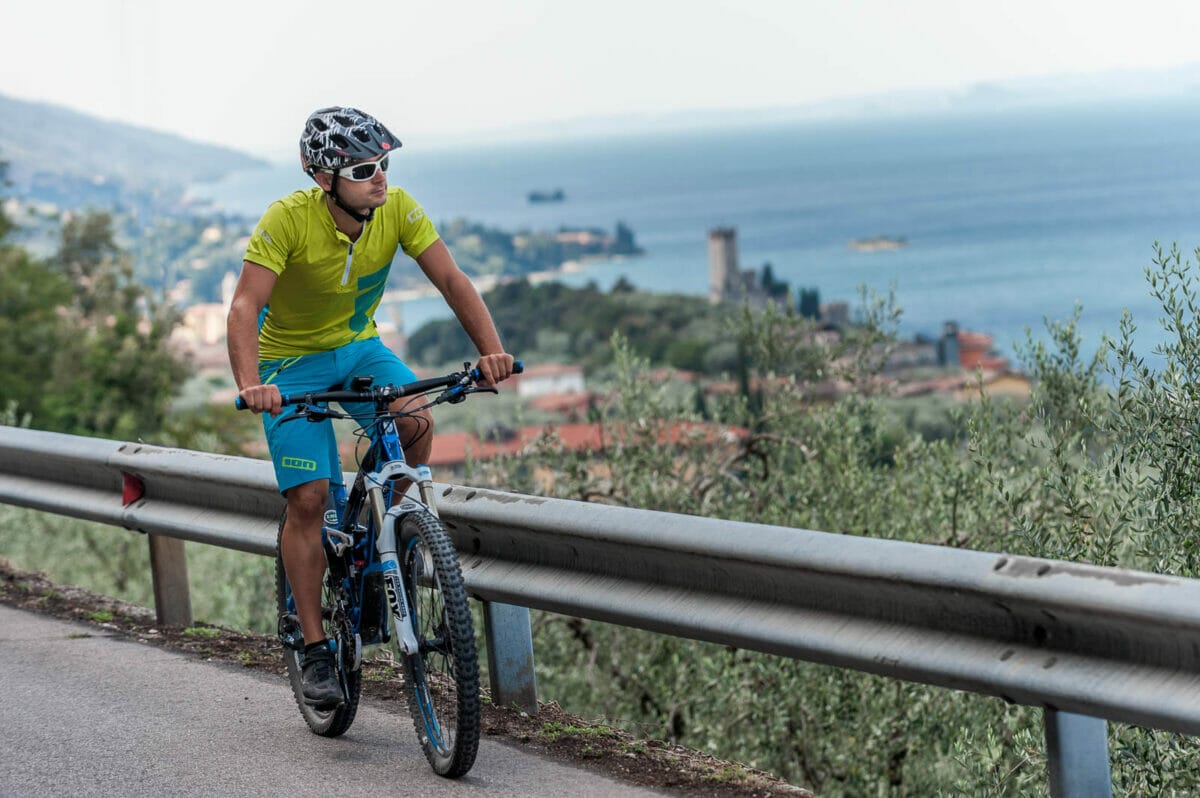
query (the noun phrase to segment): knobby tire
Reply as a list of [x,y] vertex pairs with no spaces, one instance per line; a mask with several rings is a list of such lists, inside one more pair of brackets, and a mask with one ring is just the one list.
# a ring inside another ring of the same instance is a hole
[[443,777],[456,778],[470,771],[476,757],[480,734],[480,705],[478,656],[470,607],[455,549],[441,522],[429,512],[414,512],[401,517],[399,532],[403,552],[401,563],[421,651],[417,656],[403,656],[408,701],[418,739],[433,770]]

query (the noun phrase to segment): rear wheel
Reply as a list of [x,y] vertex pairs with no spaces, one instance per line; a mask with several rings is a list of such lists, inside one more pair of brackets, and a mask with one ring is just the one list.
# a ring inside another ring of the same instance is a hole
[[296,702],[309,728],[316,734],[328,737],[340,736],[349,728],[355,718],[361,691],[361,670],[355,667],[357,642],[347,620],[340,611],[326,569],[322,591],[322,622],[327,639],[335,644],[334,657],[339,680],[342,686],[345,702],[334,709],[320,710],[306,703],[303,696],[301,677],[303,641],[283,563],[280,546],[283,524],[281,519],[276,551],[276,589],[280,636],[283,642],[283,656]]
[[471,613],[455,550],[440,521],[426,511],[406,514],[399,522],[403,553],[401,561],[414,628],[420,647],[419,655],[403,657],[410,709],[420,744],[435,773],[455,779],[469,771],[476,757],[480,733],[480,709],[478,659]]

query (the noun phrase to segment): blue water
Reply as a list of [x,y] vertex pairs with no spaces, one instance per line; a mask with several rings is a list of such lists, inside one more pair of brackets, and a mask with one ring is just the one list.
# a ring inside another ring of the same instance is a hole
[[[1065,319],[1080,302],[1085,347],[1096,346],[1103,331],[1115,336],[1123,307],[1132,311],[1139,326],[1138,347],[1147,353],[1162,337],[1144,276],[1155,241],[1176,242],[1189,254],[1200,242],[1200,107],[1178,102],[851,122],[795,123],[784,126],[422,152],[408,147],[394,163],[389,178],[419,198],[435,221],[465,217],[509,229],[554,229],[564,224],[611,228],[619,219],[633,228],[645,257],[594,264],[562,279],[577,285],[592,279],[607,289],[620,275],[648,291],[707,294],[707,229],[719,225],[736,225],[742,269],[771,263],[777,277],[800,287],[819,287],[822,300],[856,300],[859,284],[883,293],[894,287],[904,334],[936,334],[945,320],[995,335],[998,349],[1010,354],[1027,326],[1040,334],[1044,317]],[[256,216],[270,200],[307,181],[293,164],[267,171],[237,175],[196,192],[217,199],[229,209]],[[904,236],[910,245],[901,251],[865,253],[848,250],[849,240],[877,235]],[[437,299],[406,303],[403,326],[410,331],[427,318],[444,314]],[[567,202],[532,206],[524,198],[529,189],[565,190]]]

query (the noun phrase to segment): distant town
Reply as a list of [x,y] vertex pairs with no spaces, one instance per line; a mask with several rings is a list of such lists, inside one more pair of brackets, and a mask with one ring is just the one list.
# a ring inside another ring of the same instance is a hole
[[[602,445],[598,422],[588,419],[590,409],[604,402],[603,390],[590,386],[584,365],[570,362],[543,362],[530,365],[524,373],[503,386],[546,421],[485,434],[462,430],[438,434],[430,463],[441,468],[460,469],[469,461],[518,452],[538,438],[551,433],[566,448],[584,450]],[[892,396],[903,398],[934,395],[963,400],[982,383],[992,395],[1028,396],[1029,380],[995,352],[990,334],[961,328],[956,321],[948,320],[938,337],[894,342],[882,373]],[[847,300],[821,301],[816,288],[795,288],[773,278],[769,269],[744,270],[739,267],[736,229],[721,226],[708,231],[710,305],[741,305],[764,309],[771,303],[813,319],[815,334],[832,345],[854,324]],[[224,342],[226,315],[236,277],[228,272],[221,282],[221,302],[194,303],[183,309],[183,320],[174,337],[175,345],[190,356],[199,376],[212,387],[209,402],[230,403],[235,395]],[[656,372],[656,381],[686,383],[708,396],[728,395],[739,389],[732,378],[722,380],[687,369],[663,367]],[[410,342],[397,325],[380,319],[379,330],[387,345],[404,355]],[[833,379],[811,387],[812,393],[830,402],[845,394],[850,387]],[[484,289],[521,278],[481,278]],[[577,233],[562,232],[563,239],[584,241]]]

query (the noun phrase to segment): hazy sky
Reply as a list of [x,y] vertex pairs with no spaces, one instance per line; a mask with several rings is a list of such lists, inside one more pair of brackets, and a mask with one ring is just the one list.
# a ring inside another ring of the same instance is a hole
[[0,94],[58,103],[80,110],[277,158],[292,154],[305,116],[320,105],[354,104],[378,116],[407,143],[420,145],[542,122],[598,115],[799,105],[819,100],[908,89],[965,87],[978,81],[1126,68],[1171,67],[1199,61],[1200,1],[1113,3],[1098,0],[608,0],[591,4],[567,0],[440,0],[373,4],[302,0],[207,0],[198,3],[149,0],[0,0]]

